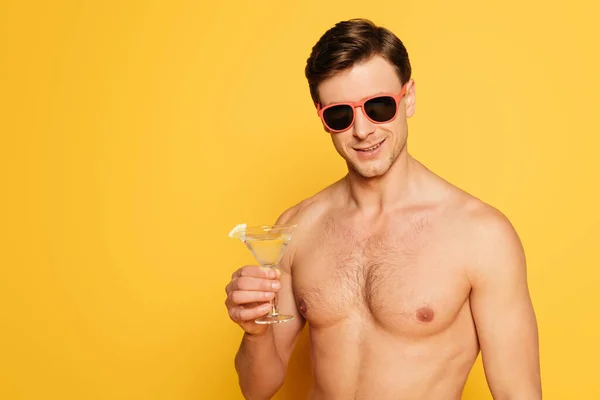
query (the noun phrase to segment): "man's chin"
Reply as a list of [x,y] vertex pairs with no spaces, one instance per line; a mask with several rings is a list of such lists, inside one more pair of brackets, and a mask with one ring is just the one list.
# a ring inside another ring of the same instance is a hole
[[360,165],[352,164],[351,167],[355,174],[363,178],[368,179],[380,177],[384,175],[390,169],[384,166],[380,165]]

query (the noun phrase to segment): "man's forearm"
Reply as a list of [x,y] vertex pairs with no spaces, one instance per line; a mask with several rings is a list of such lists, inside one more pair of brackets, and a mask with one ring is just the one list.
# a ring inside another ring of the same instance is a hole
[[267,400],[271,398],[283,384],[285,373],[285,367],[278,353],[272,331],[270,328],[265,335],[257,336],[245,334],[235,359],[235,366],[238,374],[240,387],[246,399],[251,400]]
[[542,391],[539,379],[533,379],[530,381],[525,382],[514,379],[510,381],[507,381],[505,386],[501,388],[495,387],[491,392],[494,400],[542,400]]

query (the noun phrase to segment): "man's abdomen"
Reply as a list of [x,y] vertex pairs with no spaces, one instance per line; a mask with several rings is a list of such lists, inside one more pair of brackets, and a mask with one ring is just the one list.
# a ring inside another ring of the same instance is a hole
[[399,336],[364,318],[354,316],[332,327],[311,329],[311,354],[313,366],[314,386],[309,398],[314,400],[325,399],[417,399],[421,400],[434,399],[459,399],[465,382],[478,353],[477,338],[471,321],[466,318],[458,320],[438,335],[417,339]]

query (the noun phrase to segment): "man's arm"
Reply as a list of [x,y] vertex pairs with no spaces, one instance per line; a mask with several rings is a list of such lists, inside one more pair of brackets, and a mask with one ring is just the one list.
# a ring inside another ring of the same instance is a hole
[[530,297],[527,283],[525,255],[519,238],[509,221],[500,213],[491,207],[478,214],[475,222],[476,226],[471,231],[473,245],[471,249],[474,257],[468,271],[472,286],[471,306],[481,347],[483,362],[487,380],[494,399],[499,400],[536,400],[542,398],[540,372],[537,322]]
[[[289,245],[279,265],[278,277],[281,287],[278,292],[278,301],[279,309],[294,317],[291,321],[279,324],[259,326],[250,321],[251,329],[246,329],[239,349],[235,359],[235,365],[239,380],[240,388],[246,399],[258,400],[269,399],[278,391],[283,384],[289,359],[305,323],[303,318],[297,309],[292,289],[291,266],[293,259],[294,247]],[[286,212],[278,219],[277,224],[284,224],[291,223],[294,213],[293,209]]]
[[260,334],[251,334],[245,333],[235,359],[235,364],[239,379],[240,388],[246,399],[270,399],[283,385],[288,362],[297,341],[304,325],[304,319],[297,311],[291,288],[291,279],[289,274],[283,272],[280,279],[282,287],[279,293],[279,309],[294,316],[294,319],[288,322],[274,325],[268,325],[265,332]]

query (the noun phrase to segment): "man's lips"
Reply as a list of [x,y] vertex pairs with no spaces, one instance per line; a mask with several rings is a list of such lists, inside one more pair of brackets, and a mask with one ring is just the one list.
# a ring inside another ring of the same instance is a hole
[[381,141],[374,144],[370,146],[365,146],[358,148],[353,148],[357,151],[366,152],[372,151],[378,148],[385,140],[385,139]]

